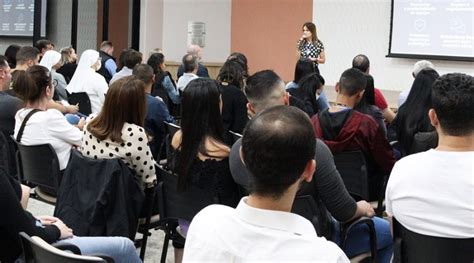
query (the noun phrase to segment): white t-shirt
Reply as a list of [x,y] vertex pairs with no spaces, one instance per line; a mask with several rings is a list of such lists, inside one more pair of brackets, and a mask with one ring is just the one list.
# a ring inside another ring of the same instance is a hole
[[184,73],[178,80],[177,87],[179,90],[184,91],[184,90],[190,81],[195,80],[193,79],[199,78],[196,74],[192,73]]
[[452,152],[432,150],[408,156],[397,162],[392,170],[386,191],[386,209],[388,214],[395,217],[401,224],[411,231],[421,234],[432,236],[452,238],[474,238],[474,151],[466,152]]
[[[80,146],[82,139],[82,132],[76,127],[69,124],[62,113],[55,109],[49,109],[45,111],[40,111],[33,114],[27,122],[21,139],[21,144],[28,145],[51,144],[57,154],[59,165],[61,170],[65,169],[68,163],[70,157],[70,153],[73,145]],[[15,125],[14,136],[16,137],[23,121],[26,116],[32,109],[21,109],[16,113],[15,120]]]
[[310,222],[301,216],[287,212],[259,209],[246,204],[247,197],[243,197],[236,209],[221,205],[211,205],[200,211],[194,218],[187,234],[183,262],[350,262],[345,254],[336,244],[316,235],[316,231]]
[[114,74],[109,83],[109,85],[112,85],[112,83],[120,79],[125,77],[130,76],[133,74],[133,70],[125,66],[120,70],[120,71]]

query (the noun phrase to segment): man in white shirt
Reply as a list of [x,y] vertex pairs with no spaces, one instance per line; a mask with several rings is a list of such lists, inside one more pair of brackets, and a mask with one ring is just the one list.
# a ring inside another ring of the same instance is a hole
[[389,217],[394,217],[406,228],[417,233],[430,236],[452,238],[474,238],[474,207],[473,203],[474,187],[474,77],[465,74],[455,73],[442,76],[433,84],[432,97],[432,108],[429,112],[431,123],[436,129],[439,137],[437,148],[424,152],[407,156],[396,163],[392,171],[386,191],[386,207]]
[[125,55],[124,63],[123,67],[120,71],[115,74],[114,74],[109,83],[109,85],[112,85],[112,83],[119,79],[124,77],[131,76],[133,73],[133,69],[136,65],[141,64],[142,60],[142,54],[139,52],[135,50],[129,50]]
[[199,78],[196,74],[198,69],[198,57],[190,54],[187,54],[183,57],[182,61],[184,69],[184,73],[178,80],[177,84],[177,88],[182,92],[186,87],[189,82],[194,79]]
[[311,222],[300,216],[290,212],[300,183],[311,181],[316,165],[314,158],[315,150],[315,138],[311,123],[306,114],[297,108],[285,106],[276,106],[260,113],[248,123],[242,140],[241,157],[253,177],[250,194],[242,199],[236,209],[221,205],[211,205],[202,210],[194,218],[190,226],[186,239],[183,262],[234,262],[257,261],[340,262],[350,262],[345,255],[336,244],[318,236]]
[[[425,60],[420,60],[414,64],[414,67],[412,73],[413,78],[417,78],[416,77],[420,71],[421,71],[428,68],[434,69],[434,68],[433,64],[429,61]],[[399,95],[397,103],[399,108],[405,102],[410,92],[411,88],[410,88],[401,92]]]

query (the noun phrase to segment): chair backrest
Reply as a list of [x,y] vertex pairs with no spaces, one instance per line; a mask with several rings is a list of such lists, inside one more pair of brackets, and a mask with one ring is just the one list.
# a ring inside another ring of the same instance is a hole
[[429,236],[416,233],[407,229],[394,218],[392,218],[394,242],[394,255],[393,262],[401,263],[402,262],[428,262],[432,263],[453,262],[463,262],[470,263],[474,262],[474,238],[462,239],[446,238]]
[[58,158],[52,146],[49,144],[34,145],[28,146],[17,143],[18,150],[17,155],[17,163],[20,180],[29,182],[35,185],[41,186],[56,193],[60,179],[60,171]]
[[170,137],[170,141],[174,135],[177,131],[181,129],[182,128],[178,125],[173,123],[167,122],[165,120],[164,124],[165,123],[166,130]]
[[202,209],[209,205],[219,203],[218,197],[213,193],[190,186],[184,191],[178,192],[177,187],[178,177],[174,174],[158,165],[157,170],[158,175],[162,180],[158,186],[158,199],[160,203],[159,208],[161,218],[170,218],[183,219],[189,221]]
[[360,151],[348,151],[350,152],[345,152],[334,154],[334,159],[336,167],[340,174],[349,193],[359,199],[369,200],[369,187],[368,172],[367,163],[364,154]]
[[90,99],[87,93],[85,92],[77,92],[79,93],[74,93],[70,94],[68,99],[68,103],[72,105],[75,105],[79,103],[79,112],[85,115],[90,115],[92,111]]
[[305,218],[311,222],[315,228],[319,236],[321,233],[321,226],[317,216],[319,212],[319,210],[317,204],[312,196],[308,195],[302,195],[300,196],[296,196],[294,201],[293,204],[292,210],[291,212],[299,215]]
[[15,147],[15,143],[13,139],[9,136],[6,135],[2,132],[0,132],[0,167],[4,168],[8,175],[15,177],[17,180],[17,173],[15,155],[16,150]]
[[232,143],[234,143],[238,140],[242,138],[242,134],[237,133],[232,131],[228,131],[231,136],[232,140]]
[[96,256],[83,256],[65,252],[54,247],[38,237],[31,237],[21,231],[20,236],[26,262],[45,263],[53,262],[58,263],[79,263],[88,262],[93,263],[106,262],[106,260]]

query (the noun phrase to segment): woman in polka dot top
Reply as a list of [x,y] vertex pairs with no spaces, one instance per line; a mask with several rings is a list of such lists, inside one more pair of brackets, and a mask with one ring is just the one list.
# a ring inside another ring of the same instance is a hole
[[119,158],[130,168],[135,171],[135,174],[142,183],[143,187],[153,187],[156,183],[156,177],[153,158],[148,145],[148,139],[143,126],[146,113],[146,100],[144,90],[144,83],[132,76],[118,80],[112,84],[107,94],[104,104],[100,113],[95,117],[90,117],[85,127],[83,137],[81,150],[84,156],[96,159],[101,159]]
[[307,58],[311,60],[315,64],[317,73],[319,74],[319,70],[317,66],[325,63],[325,57],[324,46],[322,42],[318,39],[315,24],[311,22],[307,22],[302,26],[303,34],[300,39],[297,43],[297,55],[298,59],[303,58]]

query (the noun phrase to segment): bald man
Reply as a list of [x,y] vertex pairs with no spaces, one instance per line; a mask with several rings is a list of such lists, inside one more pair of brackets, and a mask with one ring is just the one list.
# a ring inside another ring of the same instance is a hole
[[[188,54],[196,56],[198,59],[198,69],[196,75],[199,77],[205,77],[209,78],[209,76],[208,69],[202,64],[200,62],[202,59],[202,48],[198,45],[192,44],[188,46],[187,53]],[[181,64],[178,69],[177,75],[178,79],[183,75],[184,71],[184,69],[183,64]]]

